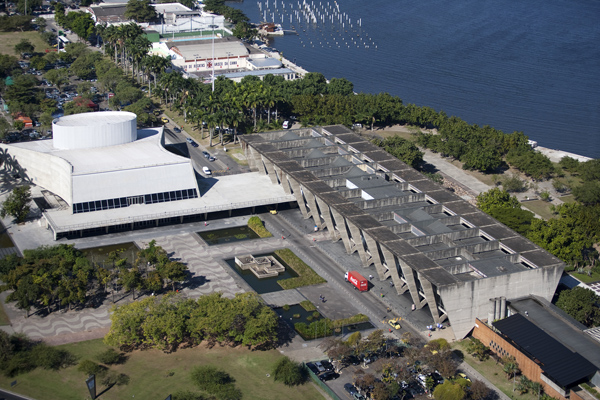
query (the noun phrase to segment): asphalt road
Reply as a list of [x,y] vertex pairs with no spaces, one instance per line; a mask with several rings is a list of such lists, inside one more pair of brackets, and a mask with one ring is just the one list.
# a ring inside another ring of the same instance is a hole
[[27,397],[25,397],[3,390],[0,389],[0,400],[31,400],[31,398]]
[[[183,130],[179,133],[174,131],[175,125],[170,119],[168,124],[164,124],[166,140],[171,143],[176,148],[187,157],[191,158],[198,173],[205,176],[201,171],[204,166],[208,167],[212,172],[212,176],[219,176],[247,172],[248,170],[241,167],[221,150],[207,149],[199,143],[199,147],[194,147],[186,141],[186,138],[192,138]],[[211,163],[202,153],[202,151],[209,151],[207,152],[217,159]]]

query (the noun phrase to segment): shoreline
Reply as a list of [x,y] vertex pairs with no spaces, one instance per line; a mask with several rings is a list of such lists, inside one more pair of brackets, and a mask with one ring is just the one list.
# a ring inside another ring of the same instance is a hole
[[577,160],[580,162],[585,162],[590,161],[595,159],[593,158],[565,151],[547,148],[541,146],[537,146],[533,149],[545,155],[553,162],[558,163],[561,159],[565,157],[569,157]]

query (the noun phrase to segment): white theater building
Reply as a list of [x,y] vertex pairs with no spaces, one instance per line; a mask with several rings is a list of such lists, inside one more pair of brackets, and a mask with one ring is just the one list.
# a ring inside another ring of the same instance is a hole
[[196,173],[190,159],[173,153],[166,148],[163,127],[142,129],[136,129],[136,115],[129,112],[109,111],[69,115],[53,121],[53,139],[10,144],[0,144],[0,151],[5,167],[9,172],[42,189],[42,193],[49,206],[43,213],[42,223],[53,232],[54,238],[101,234],[206,219],[209,213],[248,208],[289,200],[283,190],[260,190],[269,180],[254,174],[248,174],[207,179]]

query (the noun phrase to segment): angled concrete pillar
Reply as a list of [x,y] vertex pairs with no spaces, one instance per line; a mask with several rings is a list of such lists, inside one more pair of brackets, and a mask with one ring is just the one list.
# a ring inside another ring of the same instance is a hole
[[258,165],[262,163],[260,155],[252,146],[247,146],[245,150],[245,155],[250,169],[255,172],[261,169],[263,168]]
[[425,299],[428,305],[435,324],[440,323],[440,315],[435,298],[434,290],[432,284],[425,278],[420,275],[422,274],[417,273],[419,279],[425,295]]
[[360,231],[354,224],[347,220],[348,225],[355,247],[359,254],[362,263],[365,268],[369,266],[368,258],[362,240]]
[[274,166],[273,166],[272,162],[265,157],[262,157],[262,160],[268,175],[271,180],[272,184],[278,184],[277,178],[275,174]]
[[323,228],[322,220],[319,214],[319,210],[316,202],[315,197],[312,192],[303,187],[303,193],[309,208],[310,208],[310,214],[313,218],[314,223],[319,229]]
[[299,208],[304,218],[307,219],[311,216],[309,211],[306,206],[306,202],[299,184],[296,180],[291,178],[288,174],[287,179],[292,189],[293,194],[295,197]]
[[335,228],[335,225],[332,217],[331,216],[331,210],[330,206],[318,197],[316,197],[316,200],[328,230],[330,237],[331,241],[336,241],[340,238],[339,234]]
[[334,220],[336,224],[338,233],[345,247],[347,253],[350,254],[353,252],[349,237],[345,218],[344,218],[333,208],[331,208],[331,212]]
[[401,294],[405,293],[408,289],[408,285],[403,281],[398,272],[398,266],[396,262],[396,258],[393,253],[386,248],[383,245],[381,249],[388,269],[387,273],[391,278],[394,284],[397,294]]
[[285,193],[288,195],[292,194],[292,190],[290,186],[287,175],[283,173],[284,172],[280,170],[280,183]]
[[383,261],[380,256],[378,243],[367,233],[365,231],[364,235],[367,245],[368,251],[368,255],[370,252],[370,257],[369,261],[373,263],[377,272],[380,281],[386,280],[386,269],[383,265]]
[[411,268],[407,266],[400,260],[399,261],[402,273],[404,276],[412,299],[417,309],[421,309],[423,305],[420,299],[415,279],[415,272]]

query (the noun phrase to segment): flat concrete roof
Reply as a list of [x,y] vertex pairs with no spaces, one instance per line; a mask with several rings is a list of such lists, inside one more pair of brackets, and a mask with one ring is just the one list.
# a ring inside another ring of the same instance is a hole
[[134,120],[136,119],[136,115],[134,113],[121,111],[101,111],[103,112],[83,113],[70,115],[61,117],[54,120],[53,123],[60,126],[80,126],[83,128],[89,126],[119,124],[123,122]]
[[[327,126],[320,128],[279,131],[244,136],[240,138],[279,168],[333,208],[349,221],[399,257],[414,270],[422,274],[433,284],[440,286],[518,272],[538,267],[554,267],[563,263],[559,260],[446,189],[343,126]],[[471,253],[469,271],[457,273],[445,269],[451,260],[436,262],[436,257],[448,257],[435,252],[458,246],[464,252]],[[516,261],[513,255],[503,251],[499,245],[507,240],[513,245],[512,250],[522,249],[526,252]],[[394,213],[406,216],[404,223],[394,220]],[[363,199],[361,191],[370,195],[374,199]],[[430,244],[443,243],[446,248],[439,248]],[[446,238],[447,242],[435,239],[435,235]],[[419,239],[434,237],[433,243]],[[351,182],[355,188],[346,188],[346,182]],[[527,265],[522,262],[524,257],[531,262]],[[487,245],[491,241],[496,245]]]
[[87,174],[167,165],[189,163],[189,159],[172,153],[160,146],[160,139],[163,131],[163,127],[138,130],[138,140],[133,142],[119,145],[104,147],[64,150],[54,148],[52,139],[10,144],[12,146],[49,154],[67,160],[73,167],[73,175]]
[[86,213],[72,214],[70,210],[48,210],[45,214],[56,232],[67,232],[77,230],[118,225],[122,224],[177,216],[194,215],[208,212],[212,212],[278,203],[295,200],[294,195],[287,195],[281,186],[272,185],[269,177],[258,173],[247,173],[214,178],[199,179],[199,186],[201,193],[200,198],[152,204],[134,205],[127,207]]
[[[213,42],[211,38],[191,41],[167,42],[167,46],[171,49],[181,54],[186,61],[192,61],[196,59],[201,60],[213,58]],[[229,58],[234,59],[239,56],[247,56],[249,53],[245,45],[238,40],[224,39],[215,39],[214,54],[215,59],[230,57]]]

